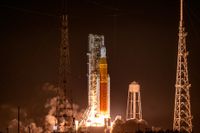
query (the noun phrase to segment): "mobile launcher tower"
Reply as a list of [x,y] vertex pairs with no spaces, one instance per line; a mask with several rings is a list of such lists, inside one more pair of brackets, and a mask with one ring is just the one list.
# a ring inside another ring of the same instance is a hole
[[107,71],[107,67],[106,50],[104,43],[104,36],[102,35],[97,35],[89,34],[89,52],[87,53],[88,57],[88,107],[83,116],[83,120],[79,123],[82,128],[83,126],[88,127],[104,127],[109,128],[110,124],[110,79],[109,75]]

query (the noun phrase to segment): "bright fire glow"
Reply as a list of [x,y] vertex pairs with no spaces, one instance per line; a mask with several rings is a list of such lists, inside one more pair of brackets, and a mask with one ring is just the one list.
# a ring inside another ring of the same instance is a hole
[[108,115],[104,114],[96,114],[95,116],[88,119],[86,123],[86,127],[92,127],[90,126],[94,127],[92,126],[97,127],[101,127],[105,126],[105,119],[108,119],[109,118]]

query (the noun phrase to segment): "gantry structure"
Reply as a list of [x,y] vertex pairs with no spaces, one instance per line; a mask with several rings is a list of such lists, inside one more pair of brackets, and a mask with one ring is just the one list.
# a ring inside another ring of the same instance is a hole
[[68,16],[65,14],[64,13],[61,17],[61,36],[60,51],[60,55],[59,74],[59,82],[57,92],[57,96],[56,111],[55,116],[57,120],[54,128],[54,132],[57,133],[69,133],[74,132],[74,122],[75,120],[73,116],[73,107],[72,94],[72,90],[70,87],[70,81],[71,73],[70,64],[69,45],[68,25]]

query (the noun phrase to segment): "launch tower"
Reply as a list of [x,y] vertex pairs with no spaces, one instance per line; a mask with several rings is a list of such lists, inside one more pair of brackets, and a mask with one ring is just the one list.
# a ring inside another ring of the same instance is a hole
[[68,28],[68,20],[67,15],[62,15],[61,32],[61,37],[60,52],[60,56],[59,75],[59,83],[57,93],[57,99],[56,112],[55,116],[57,120],[56,123],[54,130],[54,132],[59,133],[69,133],[73,132],[74,128],[73,108],[72,105],[72,91],[69,84],[70,82],[70,66],[69,47]]
[[191,114],[190,95],[189,91],[191,86],[188,79],[188,74],[187,59],[188,53],[186,49],[186,38],[187,34],[185,31],[185,29],[183,21],[183,0],[180,0],[180,14],[179,33],[178,49],[177,62],[176,81],[176,83],[175,88],[176,86],[175,98],[174,117],[173,126],[173,130],[178,130],[176,131],[187,133],[191,133],[192,131],[192,118]]

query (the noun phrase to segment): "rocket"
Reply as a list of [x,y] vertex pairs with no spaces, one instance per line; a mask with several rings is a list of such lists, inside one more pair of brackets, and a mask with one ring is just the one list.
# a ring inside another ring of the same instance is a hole
[[100,96],[99,94],[100,101],[100,105],[99,103],[100,108],[98,109],[100,109],[100,113],[108,117],[110,117],[110,79],[109,77],[107,68],[108,68],[106,56],[106,49],[104,45],[102,45],[100,51],[99,67],[100,83]]
[[88,108],[85,112],[87,116],[81,122],[81,124],[88,126],[100,126],[109,127],[110,125],[110,78],[108,72],[108,66],[106,56],[106,48],[104,44],[104,36],[102,35],[94,35],[90,34],[89,36],[89,40],[88,67]]

